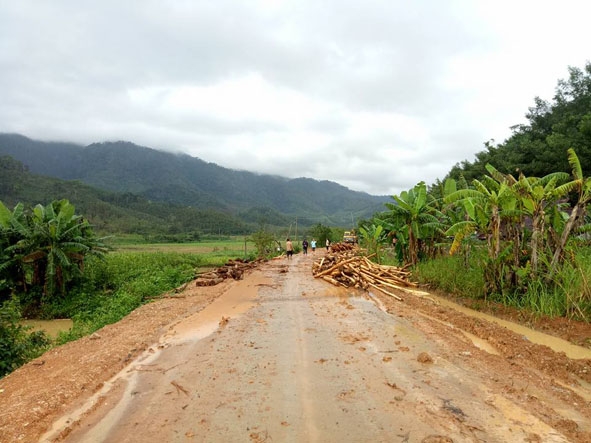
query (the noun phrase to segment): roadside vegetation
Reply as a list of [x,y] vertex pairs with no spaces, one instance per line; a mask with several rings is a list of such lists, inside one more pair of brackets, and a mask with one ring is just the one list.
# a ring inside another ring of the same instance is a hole
[[394,202],[386,204],[387,210],[360,225],[361,243],[377,257],[395,263],[413,265],[418,280],[447,292],[473,298],[496,301],[542,314],[591,321],[591,288],[589,283],[591,250],[588,208],[591,196],[591,62],[582,70],[571,67],[569,80],[559,82],[553,102],[549,104],[538,98],[527,116],[530,125],[515,126],[513,135],[504,143],[495,147],[487,143],[487,150],[476,155],[478,161],[455,166],[445,180],[429,187],[422,181],[410,189],[392,197]]
[[[591,198],[591,178],[584,176],[576,153],[569,148],[568,155],[572,173],[552,173],[540,178],[503,174],[490,165],[486,166],[490,174],[469,184],[449,178],[440,186],[429,190],[423,182],[393,198],[396,204],[387,204],[388,209],[360,228],[362,243],[378,260],[385,259],[395,263],[412,265],[420,281],[450,293],[468,297],[494,300],[512,306],[552,316],[565,316],[586,321],[591,321],[591,288],[589,284],[591,248],[587,234],[591,229],[586,213],[587,206]],[[380,252],[380,248],[386,249],[388,253]]]

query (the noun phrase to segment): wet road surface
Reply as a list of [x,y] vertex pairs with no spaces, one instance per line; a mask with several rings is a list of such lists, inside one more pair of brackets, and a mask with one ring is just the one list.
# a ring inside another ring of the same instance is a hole
[[273,260],[244,280],[234,282],[229,290],[205,310],[178,323],[156,344],[112,380],[87,404],[62,419],[43,439],[50,442],[65,425],[73,427],[65,441],[80,442],[388,442],[448,442],[569,441],[556,430],[491,387],[489,377],[474,370],[474,361],[464,364],[470,352],[457,349],[443,337],[436,339],[417,328],[405,317],[387,313],[375,299],[362,292],[332,287],[324,281],[312,279],[310,268],[313,257],[297,255],[291,260]]

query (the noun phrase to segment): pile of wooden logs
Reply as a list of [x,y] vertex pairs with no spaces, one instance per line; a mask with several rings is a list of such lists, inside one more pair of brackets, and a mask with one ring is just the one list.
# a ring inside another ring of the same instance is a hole
[[238,280],[242,279],[243,274],[246,270],[254,268],[258,263],[258,261],[254,261],[250,262],[239,259],[230,260],[223,266],[216,269],[197,276],[196,282],[196,286],[213,286],[220,283],[226,279],[231,278]]
[[338,243],[334,243],[330,245],[330,252],[335,253],[341,253],[346,251],[350,251],[358,249],[358,245],[351,243],[340,242]]
[[[367,257],[359,255],[359,249],[352,248],[343,251],[327,253],[323,258],[314,262],[312,272],[315,278],[321,278],[335,285],[359,288],[367,290],[374,289],[378,290],[401,301],[401,297],[391,292],[392,289],[418,295],[427,295],[427,293],[414,289],[418,285],[410,280],[410,272],[404,267],[387,266],[374,263]],[[336,250],[333,244],[332,251]]]

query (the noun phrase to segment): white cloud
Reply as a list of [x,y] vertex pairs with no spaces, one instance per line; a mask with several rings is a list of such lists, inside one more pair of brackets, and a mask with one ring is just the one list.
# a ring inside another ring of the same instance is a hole
[[444,176],[455,163],[472,158],[489,138],[501,142],[510,135],[509,126],[522,122],[535,96],[550,99],[558,79],[567,77],[567,66],[583,66],[587,59],[591,31],[586,22],[591,6],[581,0],[550,1],[490,2],[424,0],[410,3],[402,0],[365,1],[251,1],[222,0],[214,2],[112,1],[93,2],[66,0],[47,2],[0,0],[0,83],[4,95],[0,103],[0,132],[19,132],[32,138],[69,140],[81,143],[123,139],[155,148],[183,151],[223,166],[294,177],[303,176],[336,181],[351,188],[378,194],[395,194],[423,180],[429,183]]

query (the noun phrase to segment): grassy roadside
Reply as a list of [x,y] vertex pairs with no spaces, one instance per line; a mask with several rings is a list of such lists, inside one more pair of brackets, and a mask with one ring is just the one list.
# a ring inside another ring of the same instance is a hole
[[[76,281],[65,294],[45,300],[41,306],[30,307],[27,303],[27,294],[16,297],[0,306],[0,354],[2,361],[0,367],[0,377],[41,354],[51,347],[71,341],[90,334],[106,325],[117,322],[137,308],[190,281],[202,270],[218,267],[235,258],[253,258],[254,246],[243,239],[229,239],[182,244],[152,244],[122,243],[115,245],[114,250],[101,259],[90,257],[85,262],[83,276]],[[68,331],[59,333],[55,339],[40,331],[32,332],[32,328],[21,323],[21,315],[24,311],[29,318],[50,319],[72,319],[72,327]]]
[[93,332],[108,324],[116,322],[141,305],[150,301],[164,293],[180,286],[195,278],[201,269],[215,268],[224,264],[230,259],[251,257],[254,253],[254,247],[243,239],[230,239],[181,244],[120,244],[103,260],[92,260],[88,263],[78,291],[72,293],[63,305],[55,304],[51,317],[71,317],[75,323],[69,332],[60,334],[58,341],[65,342]]
[[[496,294],[489,297],[490,301],[499,302],[507,306],[519,309],[524,309],[538,315],[543,315],[551,317],[564,317],[587,322],[591,322],[591,286],[588,279],[591,274],[591,246],[580,246],[570,251],[570,260],[555,277],[552,285],[548,285],[542,280],[532,282],[518,292],[503,294]],[[469,256],[467,260],[460,256],[443,255],[430,260],[418,263],[414,271],[414,275],[420,283],[427,284],[444,292],[465,298],[476,299],[484,299],[484,292],[483,259],[476,253]]]

